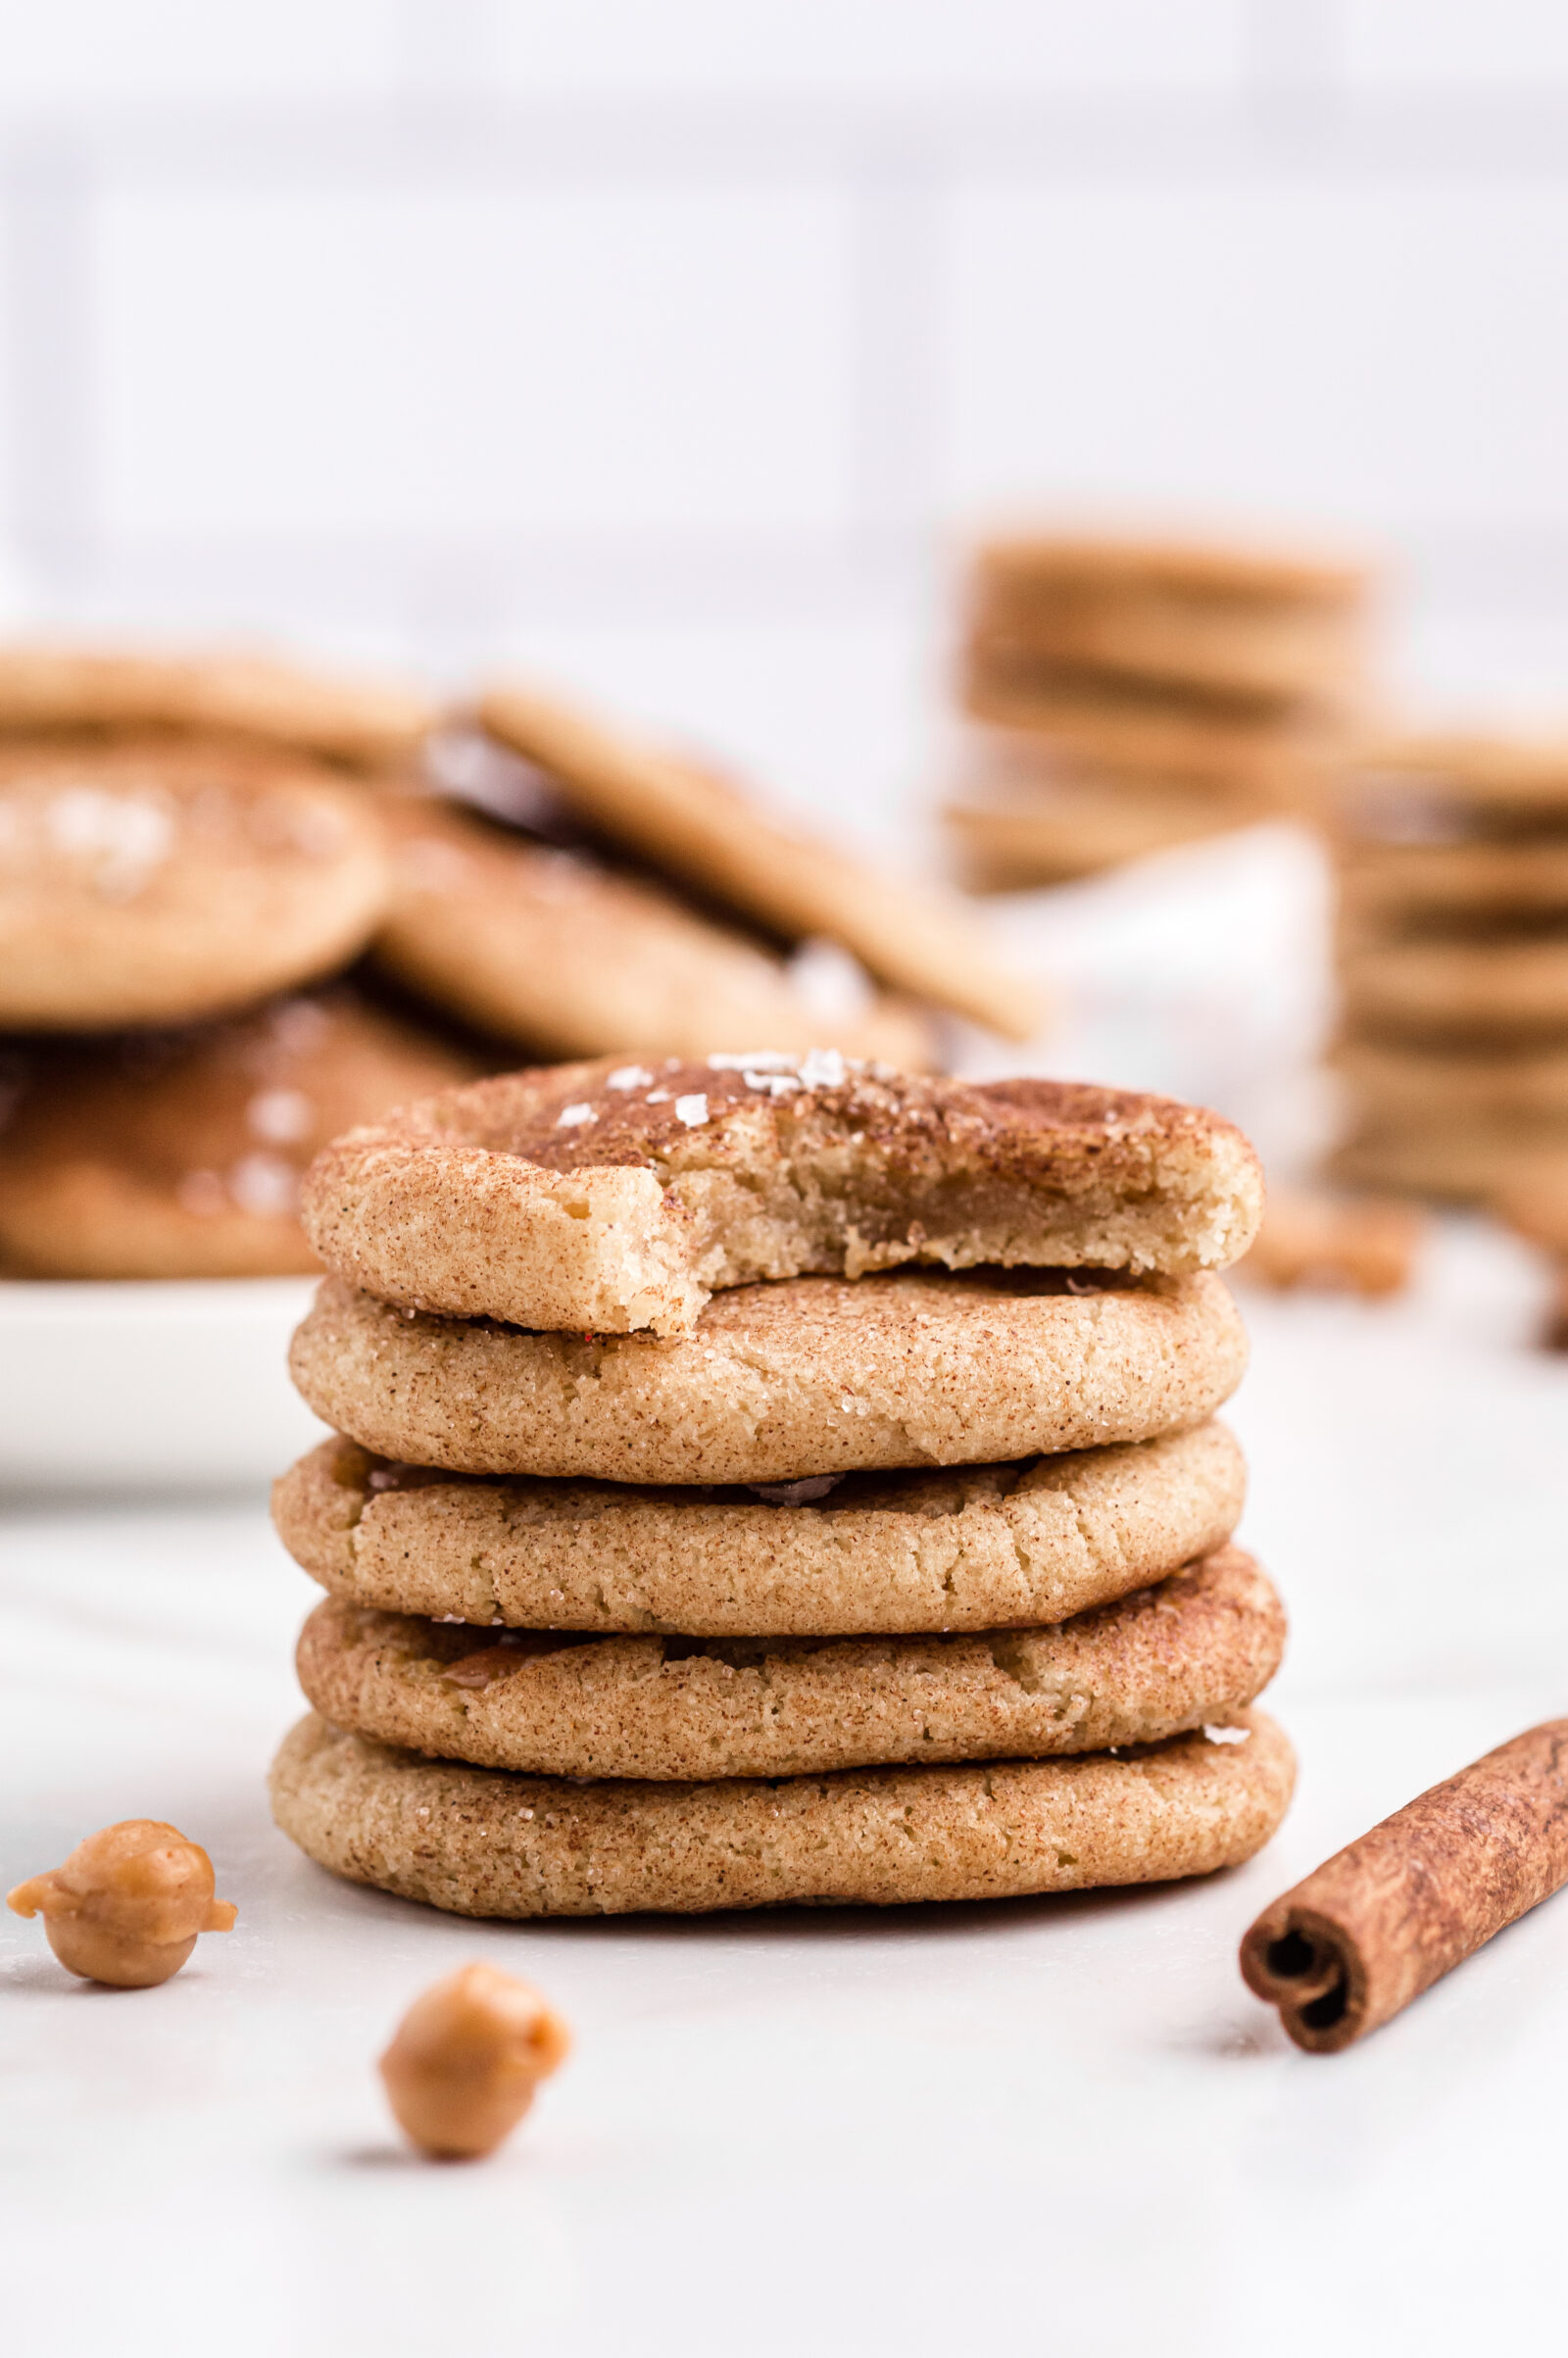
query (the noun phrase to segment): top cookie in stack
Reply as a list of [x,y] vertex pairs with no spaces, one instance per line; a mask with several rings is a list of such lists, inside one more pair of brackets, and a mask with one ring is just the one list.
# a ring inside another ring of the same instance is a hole
[[1284,810],[1317,810],[1340,759],[1360,687],[1363,576],[1357,568],[1298,557],[1193,544],[1037,537],[1000,540],[981,548],[975,561],[963,686],[965,708],[981,726],[970,733],[963,794],[948,812],[979,881],[991,886],[1052,881]]
[[1283,1621],[1268,1583],[1227,1541],[1241,1504],[1240,1457],[1211,1415],[1240,1378],[1246,1346],[1217,1269],[1246,1251],[1261,1208],[1256,1160],[1229,1124],[1167,1101],[1038,1080],[973,1088],[813,1056],[754,1055],[534,1071],[452,1091],[336,1142],[310,1175],[306,1223],[332,1274],[295,1342],[295,1382],[340,1435],[278,1485],[279,1529],[329,1595],[301,1639],[300,1677],[318,1711],[287,1740],[272,1778],[279,1823],[336,1871],[467,1913],[527,1914],[1003,1894],[1198,1872],[1248,1854],[1270,1833],[1290,1793],[1289,1747],[1268,1723],[1241,1716],[1278,1660]]
[[1337,1057],[1350,1100],[1350,1128],[1338,1164],[1349,1178],[1443,1197],[1487,1200],[1537,1175],[1558,1177],[1568,1165],[1568,746],[1547,741],[1431,737],[1377,747],[1350,785],[1336,845],[1340,886],[1339,958],[1344,1016]]

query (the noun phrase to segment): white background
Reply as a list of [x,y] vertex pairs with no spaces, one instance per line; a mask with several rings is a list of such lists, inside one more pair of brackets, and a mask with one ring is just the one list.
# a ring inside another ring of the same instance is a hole
[[750,758],[776,792],[882,831],[932,785],[956,548],[975,519],[1029,507],[1266,521],[1344,536],[1388,558],[1387,671],[1420,705],[1541,712],[1568,696],[1568,20],[1553,0],[4,0],[0,15],[0,458],[9,486],[4,561],[13,606],[33,616],[270,629],[326,647],[410,658],[447,678],[503,657],[576,681]]

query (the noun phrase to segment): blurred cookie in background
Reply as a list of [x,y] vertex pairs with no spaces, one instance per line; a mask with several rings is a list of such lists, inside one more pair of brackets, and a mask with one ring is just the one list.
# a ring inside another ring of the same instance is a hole
[[1084,874],[1270,815],[1320,811],[1348,748],[1363,696],[1365,573],[1357,566],[1210,544],[1037,534],[991,540],[971,561],[959,697],[969,719],[958,760],[957,793],[945,813],[970,872],[983,887],[1045,883]]
[[1010,1039],[1026,1039],[1039,1028],[1042,1011],[1036,992],[998,961],[972,912],[953,895],[916,884],[780,821],[732,780],[697,761],[643,740],[520,685],[505,684],[484,695],[479,710],[484,728],[541,771],[572,816],[610,846],[646,863],[688,893],[792,946],[819,939],[838,944],[886,989],[966,1018]]
[[1362,1036],[1370,1038],[1487,1044],[1509,1049],[1533,1040],[1568,1039],[1568,926],[1503,928],[1478,916],[1462,931],[1419,933],[1393,939],[1373,939],[1342,929],[1340,972],[1345,1000]]
[[1568,837],[1543,833],[1512,840],[1472,837],[1412,842],[1344,839],[1338,847],[1342,912],[1348,924],[1360,930],[1393,929],[1452,918],[1469,912],[1498,922],[1568,914]]
[[1280,1188],[1271,1183],[1258,1235],[1237,1268],[1238,1275],[1277,1291],[1303,1289],[1352,1292],[1368,1300],[1388,1299],[1408,1289],[1428,1223],[1419,1206],[1384,1199],[1342,1197],[1315,1190]]
[[1356,1099],[1388,1119],[1416,1129],[1440,1109],[1455,1121],[1482,1127],[1538,1120],[1568,1122],[1568,1041],[1459,1044],[1344,1037],[1331,1052],[1331,1061]]
[[1567,1146],[1555,1160],[1538,1162],[1533,1171],[1517,1172],[1495,1192],[1493,1207],[1500,1219],[1517,1235],[1548,1256],[1551,1273],[1551,1292],[1539,1336],[1543,1349],[1568,1352],[1568,1150]]
[[1209,543],[1044,533],[996,538],[978,549],[974,565],[969,642],[971,672],[995,680],[1122,680],[1262,709],[1350,702],[1361,690],[1360,619],[1366,580],[1361,567],[1276,551]]
[[743,1046],[798,1053],[818,1045],[916,1068],[931,1061],[930,1030],[916,1009],[876,994],[852,958],[831,944],[808,945],[791,959],[701,913],[650,878],[614,873],[586,852],[556,847],[449,803],[388,795],[382,805],[393,840],[395,883],[392,910],[373,942],[373,958],[400,986],[495,1037],[548,1058],[616,1052],[696,1056]]
[[1563,840],[1568,810],[1568,737],[1451,732],[1381,736],[1363,746],[1356,765],[1348,816],[1351,833],[1373,840],[1416,845],[1470,840]]
[[13,1028],[88,1031],[185,1021],[219,1014],[339,968],[357,955],[384,914],[391,880],[377,802],[320,767],[252,747],[170,741],[160,744],[0,745],[0,1025]]
[[1200,785],[1079,774],[1025,731],[1000,728],[966,730],[960,751],[955,798],[944,806],[943,817],[958,850],[962,879],[975,891],[1000,892],[1073,880],[1254,821],[1260,811],[1250,797]]
[[402,681],[332,673],[238,650],[218,648],[181,653],[15,643],[0,646],[0,735],[95,733],[110,736],[167,732],[246,742],[308,754],[354,768],[374,769],[409,762],[435,722],[436,708],[420,690]]
[[1135,692],[1125,683],[1038,678],[1027,682],[997,681],[984,674],[964,681],[962,707],[977,724],[1023,732],[1070,774],[1246,795],[1258,809],[1273,812],[1314,806],[1343,744],[1343,726],[1322,716],[1285,718],[1245,708],[1229,712],[1206,708],[1176,689],[1157,686]]
[[302,1172],[321,1146],[348,1127],[375,1119],[406,1101],[474,1077],[482,1066],[461,1046],[372,1004],[355,988],[340,986],[277,1001],[238,1019],[179,1031],[136,1033],[101,1041],[13,1042],[0,1058],[0,1263],[10,1275],[57,1278],[172,1278],[255,1276],[310,1272],[319,1267],[299,1227],[295,1210]]
[[1494,1201],[1568,1157],[1568,742],[1488,736],[1416,736],[1369,746],[1345,788],[1333,839],[1340,888],[1338,938],[1342,1034],[1332,1055],[1345,1090],[1348,1121],[1334,1166],[1342,1177],[1457,1200]]
[[1568,1162],[1568,1125],[1506,1124],[1484,1126],[1460,1120],[1437,1106],[1419,1126],[1378,1115],[1362,1115],[1331,1156],[1332,1177],[1348,1185],[1445,1203],[1494,1204],[1503,1192]]

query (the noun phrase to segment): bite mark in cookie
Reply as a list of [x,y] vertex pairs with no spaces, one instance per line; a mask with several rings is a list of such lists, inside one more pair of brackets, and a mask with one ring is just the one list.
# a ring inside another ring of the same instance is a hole
[[617,1059],[523,1072],[446,1093],[338,1141],[315,1164],[304,1195],[306,1230],[326,1264],[386,1302],[541,1329],[685,1335],[715,1292],[812,1273],[857,1276],[905,1264],[1114,1269],[1173,1276],[1229,1264],[1250,1245],[1261,1212],[1261,1177],[1251,1148],[1228,1122],[1169,1100],[1066,1082],[1020,1080],[980,1085],[911,1076],[818,1050],[802,1058],[757,1050],[650,1064]]

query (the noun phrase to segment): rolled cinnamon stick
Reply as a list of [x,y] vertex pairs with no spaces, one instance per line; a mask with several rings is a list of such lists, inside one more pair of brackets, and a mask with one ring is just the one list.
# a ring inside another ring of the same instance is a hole
[[1263,1912],[1242,1940],[1241,1969],[1250,1990],[1278,2008],[1285,2031],[1299,2046],[1313,2052],[1338,2052],[1394,2016],[1492,1937],[1568,1882],[1568,1718],[1536,1726],[1426,1792],[1344,1849]]

